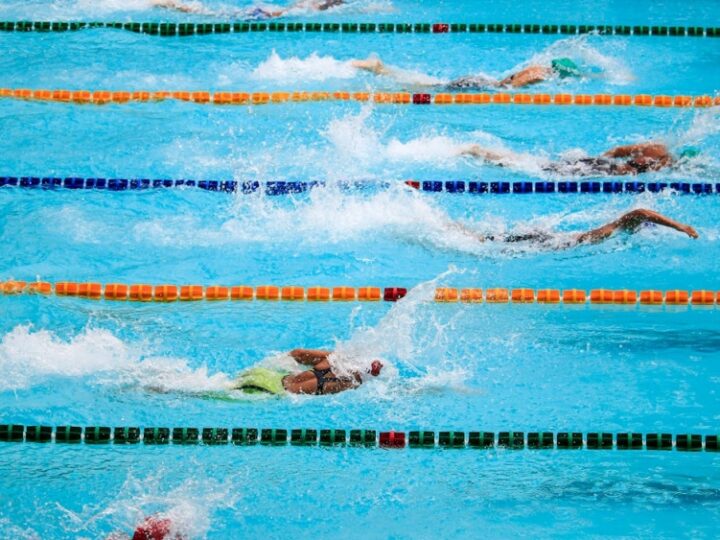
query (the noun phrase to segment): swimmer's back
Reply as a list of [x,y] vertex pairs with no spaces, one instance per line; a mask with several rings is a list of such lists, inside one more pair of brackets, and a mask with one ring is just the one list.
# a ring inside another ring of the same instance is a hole
[[497,86],[497,81],[488,77],[480,75],[472,75],[461,77],[450,82],[445,87],[450,90],[475,89],[483,89]]

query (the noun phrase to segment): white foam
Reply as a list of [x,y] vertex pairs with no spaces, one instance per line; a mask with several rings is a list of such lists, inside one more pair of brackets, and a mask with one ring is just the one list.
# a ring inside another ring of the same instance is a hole
[[16,327],[2,338],[0,345],[0,370],[5,375],[0,382],[0,390],[15,390],[32,386],[51,376],[74,377],[90,377],[92,383],[105,386],[139,388],[155,391],[201,392],[226,390],[230,384],[230,379],[222,373],[210,375],[204,365],[192,370],[184,359],[151,356],[145,353],[146,344],[129,344],[108,331],[100,329],[88,329],[65,341],[47,330],[34,330],[28,325]]
[[159,519],[169,519],[172,525],[168,538],[196,538],[204,538],[212,527],[213,513],[219,510],[234,508],[242,493],[237,487],[241,474],[237,472],[223,482],[199,476],[186,480],[177,486],[169,487],[168,482],[169,471],[162,469],[150,475],[140,478],[130,473],[112,501],[86,505],[79,511],[57,505],[64,516],[63,522],[67,531],[77,536],[94,532],[98,533],[110,525],[119,539],[124,534],[130,533],[150,516]]
[[[356,329],[350,339],[336,343],[334,354],[329,359],[334,368],[340,372],[355,371],[365,372],[373,358],[396,358],[418,373],[422,372],[422,360],[417,356],[418,347],[422,347],[413,334],[413,329],[422,315],[420,311],[426,304],[434,299],[435,290],[439,282],[458,272],[454,267],[434,279],[420,284],[408,291],[407,295],[393,306],[375,326],[368,327],[362,326]],[[436,331],[440,331],[441,327],[436,327]]]
[[[607,82],[617,85],[626,85],[631,83],[635,80],[635,76],[627,65],[619,58],[605,54],[591,45],[591,41],[596,39],[593,34],[585,34],[556,41],[542,51],[504,73],[503,78],[529,65],[550,65],[552,59],[560,57],[569,57],[586,68],[597,68]],[[608,42],[603,39],[604,52],[609,50]],[[618,55],[626,54],[624,50],[617,50]],[[624,45],[615,45],[616,48]]]
[[314,52],[304,59],[295,56],[283,59],[274,49],[268,58],[257,66],[250,75],[255,79],[287,82],[318,81],[325,81],[331,79],[350,79],[356,76],[357,70],[346,61],[341,61],[329,56],[321,56]]
[[10,538],[18,540],[41,540],[43,537],[28,527],[24,528],[18,525],[13,524],[9,518],[0,517],[0,526],[6,538]]
[[463,162],[482,167],[484,161],[477,158],[464,156],[463,151],[475,143],[493,152],[506,157],[504,164],[522,172],[537,175],[542,173],[542,168],[549,162],[545,155],[514,152],[498,137],[479,129],[462,136],[453,136],[439,132],[433,128],[426,128],[425,132],[416,137],[404,140],[393,137],[384,142],[383,135],[392,125],[379,125],[378,120],[371,115],[375,108],[368,103],[357,114],[351,113],[331,121],[321,133],[334,148],[326,153],[333,164],[341,163],[343,173],[357,174],[383,163],[405,164],[409,163],[430,164],[447,169],[456,167]]
[[694,111],[693,119],[689,127],[683,132],[679,134],[674,142],[679,145],[697,144],[707,138],[720,133],[720,107],[715,107],[701,109]]
[[446,284],[449,278],[462,272],[451,266],[446,272],[409,290],[405,297],[393,305],[384,317],[374,325],[369,326],[359,323],[362,307],[356,308],[350,323],[354,327],[350,338],[336,343],[335,350],[329,359],[335,372],[344,375],[354,372],[365,373],[373,359],[379,359],[385,364],[380,377],[364,376],[363,391],[366,399],[393,400],[399,395],[438,393],[449,391],[465,393],[478,393],[477,389],[469,388],[465,382],[471,378],[473,367],[468,365],[467,359],[460,360],[448,356],[451,343],[457,334],[457,326],[465,315],[463,306],[452,315],[441,320],[428,306],[433,300],[436,287]]

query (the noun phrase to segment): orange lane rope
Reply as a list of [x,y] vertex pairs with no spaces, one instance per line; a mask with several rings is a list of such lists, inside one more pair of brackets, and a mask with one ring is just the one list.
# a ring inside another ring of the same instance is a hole
[[[11,280],[0,283],[0,294],[11,295],[24,293],[125,301],[155,302],[244,300],[329,302],[346,301],[398,301],[407,294],[407,289],[400,287],[351,287],[347,286],[325,287],[320,286],[310,287],[265,285],[253,287],[249,286],[142,284],[109,283],[104,285],[98,282],[31,282]],[[589,291],[580,289],[480,288],[444,288],[436,288],[434,301],[444,303],[487,303],[593,305],[613,304],[620,305],[684,305],[711,306],[720,305],[720,291],[710,290],[665,290],[593,289]]]
[[373,102],[381,104],[450,105],[482,105],[505,104],[525,105],[626,106],[655,107],[710,107],[720,105],[720,96],[701,95],[697,96],[683,95],[576,94],[518,93],[435,93],[380,92],[318,91],[235,92],[183,91],[136,91],[20,89],[0,88],[0,97],[4,98],[37,101],[102,105],[107,104],[144,103],[174,100],[203,104],[228,105],[258,105],[282,103],[340,101]]

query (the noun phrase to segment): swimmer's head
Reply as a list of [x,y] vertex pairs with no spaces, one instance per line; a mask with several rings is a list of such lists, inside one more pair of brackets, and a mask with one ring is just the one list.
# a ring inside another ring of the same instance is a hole
[[581,77],[581,71],[578,65],[569,58],[563,57],[565,58],[556,58],[551,61],[551,66],[554,72],[558,74],[560,78],[573,77]]
[[381,371],[384,366],[380,360],[375,359],[371,364],[371,366],[369,372],[372,376],[376,377],[380,375]]
[[[133,535],[132,540],[165,540],[169,538],[172,522],[168,519],[155,516],[149,516],[144,522],[137,526]],[[173,538],[180,538],[178,535]]]
[[681,159],[689,159],[697,157],[701,152],[699,148],[693,146],[689,146],[684,148],[679,152],[678,157]]

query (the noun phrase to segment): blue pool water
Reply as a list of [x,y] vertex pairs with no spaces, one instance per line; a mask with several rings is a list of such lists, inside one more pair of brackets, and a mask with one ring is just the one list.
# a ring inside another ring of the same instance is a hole
[[[654,138],[676,151],[689,144],[701,148],[700,156],[668,172],[645,174],[642,181],[719,181],[720,118],[716,109],[481,106],[426,107],[324,103],[221,107],[177,102],[92,106],[0,100],[0,172],[4,175],[328,181],[329,188],[287,197],[170,190],[121,193],[0,189],[0,278],[138,283],[407,287],[411,294],[399,303],[211,303],[142,304],[31,296],[0,296],[0,423],[61,425],[218,426],[461,430],[588,431],[719,433],[720,309],[433,304],[430,300],[435,286],[719,290],[720,216],[717,196],[636,195],[454,195],[417,192],[402,185],[403,179],[561,180],[541,170],[544,161]],[[0,526],[8,538],[104,538],[113,531],[131,532],[144,515],[169,514],[191,538],[296,537],[410,538],[526,535],[547,536],[718,537],[720,462],[712,453],[647,452],[472,451],[239,447],[2,445],[0,449]],[[720,41],[705,38],[517,35],[226,35],[163,39],[108,29],[64,34],[0,34],[0,87],[130,90],[418,90],[425,83],[480,72],[499,78],[524,65],[570,55],[598,77],[541,83],[532,92],[715,95],[720,87]],[[347,21],[645,24],[720,26],[716,2],[553,2],[500,3],[359,1],[316,20]],[[259,362],[283,363],[282,352],[297,347],[339,348],[351,359],[382,357],[388,366],[383,376],[352,392],[325,397],[247,399],[226,390],[236,373]],[[697,228],[698,240],[658,227],[565,252],[522,245],[482,244],[448,224],[454,220],[483,234],[533,230],[579,231],[598,226],[637,206],[651,208]],[[1,20],[214,20],[153,10],[146,1],[11,1],[0,4]],[[523,153],[508,169],[457,157],[459,146],[471,143]],[[373,54],[405,72],[400,81],[356,72],[346,61]],[[340,180],[362,181],[368,188],[353,193],[333,187]],[[211,9],[233,6],[207,0]]]

